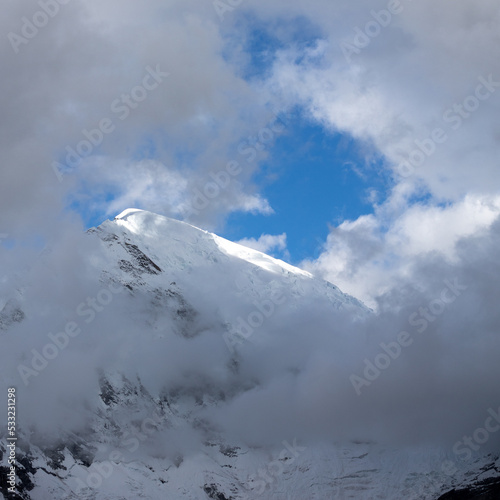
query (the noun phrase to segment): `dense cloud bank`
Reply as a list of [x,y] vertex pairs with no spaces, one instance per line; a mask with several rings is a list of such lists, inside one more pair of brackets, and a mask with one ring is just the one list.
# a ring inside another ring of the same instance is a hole
[[[443,444],[449,448],[484,425],[490,414],[498,412],[499,346],[496,293],[500,270],[496,256],[500,235],[500,226],[497,221],[487,233],[459,240],[453,262],[437,254],[416,259],[411,276],[401,278],[393,288],[377,298],[377,311],[363,319],[355,318],[352,310],[334,311],[327,300],[294,295],[284,288],[270,316],[244,341],[228,347],[223,336],[228,321],[237,326],[239,318],[247,318],[270,297],[256,298],[251,289],[239,290],[235,267],[222,276],[211,266],[177,276],[176,288],[194,313],[191,321],[183,326],[171,309],[159,309],[154,294],[146,291],[132,294],[125,287],[99,282],[101,265],[105,260],[97,239],[88,235],[41,255],[25,277],[27,287],[17,287],[17,303],[24,311],[25,319],[2,333],[2,343],[10,354],[4,365],[5,380],[19,388],[19,421],[24,428],[33,427],[50,434],[85,427],[89,409],[98,408],[99,374],[121,372],[131,381],[139,380],[152,395],[195,394],[202,400],[219,402],[194,410],[213,430],[227,437],[258,445],[277,443],[292,436],[303,441],[369,440],[395,445],[426,443]],[[200,430],[187,428],[183,439],[190,450],[201,437]],[[477,448],[486,451],[498,445],[498,436],[493,432]],[[254,279],[257,287],[269,280],[261,271]],[[59,344],[59,351],[53,360],[48,343]],[[37,353],[46,357],[46,367]]]

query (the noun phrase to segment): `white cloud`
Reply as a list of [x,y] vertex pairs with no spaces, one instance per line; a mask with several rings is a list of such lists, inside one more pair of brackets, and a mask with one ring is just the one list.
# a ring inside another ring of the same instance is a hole
[[[269,120],[266,94],[254,89],[241,78],[239,71],[224,56],[224,40],[219,21],[211,3],[194,0],[178,0],[166,3],[156,0],[140,5],[130,0],[102,2],[76,0],[64,5],[45,28],[16,54],[7,39],[0,49],[3,77],[0,86],[0,104],[2,111],[0,154],[3,167],[0,197],[11,213],[0,211],[0,228],[9,234],[53,231],[52,221],[66,204],[67,196],[79,195],[79,182],[90,183],[98,195],[108,189],[108,182],[113,180],[118,196],[113,205],[120,206],[140,198],[144,207],[168,215],[179,216],[193,197],[193,191],[211,181],[210,173],[223,169],[228,161],[242,161],[236,147],[243,138],[258,132]],[[258,193],[251,179],[259,163],[246,163],[236,181],[222,190],[216,201],[208,205],[193,222],[211,226],[233,210],[270,213],[270,206]],[[65,170],[61,183],[51,167],[54,161],[67,165],[67,147],[74,149],[86,138],[84,130],[92,131],[107,117],[114,127],[81,164]],[[0,25],[3,33],[20,32],[24,17],[31,18],[39,5],[10,3],[5,5]],[[148,66],[170,74],[143,99],[140,91],[125,111],[116,112],[144,80]],[[102,216],[115,208],[102,206],[88,195],[82,211],[102,208]],[[84,167],[99,162],[98,173]],[[152,160],[156,167],[145,167],[144,158]]]
[[411,256],[429,252],[439,252],[450,258],[455,257],[456,244],[459,239],[476,233],[481,230],[489,227],[500,214],[500,196],[490,197],[468,196],[463,200],[446,207],[413,205],[397,220],[387,236],[390,245],[394,248],[399,248],[402,256]]
[[398,284],[401,278],[412,275],[414,264],[422,257],[435,254],[451,262],[456,259],[458,249],[457,244],[462,238],[480,234],[488,229],[500,214],[500,197],[489,197],[469,196],[460,202],[440,207],[418,204],[404,210],[398,215],[387,213],[386,207],[382,207],[374,214],[361,217],[354,221],[346,221],[332,230],[320,256],[314,261],[306,261],[301,264],[304,268],[336,284],[342,289],[362,299],[372,306],[376,306],[376,298]]
[[238,211],[249,212],[255,214],[271,215],[274,211],[267,200],[259,195],[252,195],[242,194],[237,197],[235,202],[230,205],[231,211]]
[[245,238],[236,242],[240,244],[259,251],[268,254],[272,253],[276,251],[282,252],[286,251],[287,245],[287,237],[286,233],[282,233],[284,234],[276,235],[262,234],[258,239],[252,238]]

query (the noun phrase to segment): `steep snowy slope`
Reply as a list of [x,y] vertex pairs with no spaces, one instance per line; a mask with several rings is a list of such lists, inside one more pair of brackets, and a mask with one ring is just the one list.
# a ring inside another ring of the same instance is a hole
[[[109,245],[108,255],[112,258],[111,266],[115,263],[119,252],[124,258],[123,247],[135,259],[130,241],[143,250],[170,275],[179,277],[179,272],[192,274],[195,270],[210,268],[214,276],[225,274],[233,275],[236,286],[241,290],[247,290],[258,295],[264,282],[268,284],[275,282],[290,288],[294,295],[316,294],[320,297],[327,296],[335,308],[351,307],[354,314],[367,312],[364,305],[354,298],[343,293],[336,287],[325,281],[314,279],[311,274],[260,252],[229,241],[218,236],[185,223],[137,209],[127,209],[111,221],[104,222],[96,231],[97,235],[107,242],[120,242],[124,245]],[[157,268],[150,269],[146,266],[147,274],[155,274],[161,270]],[[261,281],[256,281],[255,276],[261,277]]]
[[[314,428],[307,442],[295,433],[303,420],[315,425],[315,414],[307,415],[307,404],[317,399],[321,410],[323,394],[314,399],[303,381],[313,377],[317,355],[313,348],[318,335],[327,336],[333,366],[342,364],[342,341],[372,313],[362,303],[332,285],[286,263],[181,222],[131,208],[87,233],[91,251],[80,264],[73,254],[75,273],[70,286],[78,299],[60,303],[31,307],[23,292],[6,303],[0,315],[3,342],[30,335],[44,317],[64,318],[56,355],[35,373],[23,372],[15,382],[20,400],[39,397],[20,417],[18,449],[18,490],[24,499],[95,499],[99,500],[148,499],[288,500],[317,499],[436,499],[447,490],[487,479],[499,473],[499,457],[487,456],[465,464],[456,463],[451,453],[438,448],[411,446],[399,450],[367,440],[315,439]],[[290,392],[291,383],[306,404],[297,402],[274,416],[279,427],[266,434],[273,421],[261,422],[252,402],[265,400],[271,416],[297,397]],[[6,469],[2,467],[0,491],[7,498]],[[47,336],[41,336],[37,349],[44,356]],[[454,474],[447,474],[443,466],[450,459],[454,465]],[[32,371],[31,352],[20,360]],[[0,443],[1,458],[7,455],[4,438]],[[305,364],[309,351],[313,360],[310,366]],[[56,276],[54,282],[70,278]],[[300,373],[307,375],[297,383]],[[57,269],[49,269],[51,278]]]

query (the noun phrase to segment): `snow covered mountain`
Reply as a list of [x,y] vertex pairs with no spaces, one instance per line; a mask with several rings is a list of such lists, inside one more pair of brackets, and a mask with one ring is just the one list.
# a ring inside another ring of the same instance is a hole
[[[87,233],[85,247],[67,256],[74,276],[60,276],[56,259],[43,255],[40,264],[54,288],[62,280],[68,281],[57,293],[57,305],[51,298],[31,306],[29,282],[18,288],[15,295],[5,300],[0,315],[1,343],[16,352],[18,339],[30,335],[30,348],[12,364],[18,376],[4,381],[17,389],[19,400],[18,497],[26,499],[200,499],[236,500],[269,499],[436,499],[449,490],[469,487],[469,493],[454,492],[443,498],[474,498],[471,485],[493,492],[500,469],[500,458],[489,454],[465,463],[456,462],[452,452],[439,447],[409,445],[401,449],[364,439],[336,436],[326,441],[315,434],[314,423],[324,395],[314,393],[315,366],[323,361],[322,354],[333,357],[333,365],[342,365],[342,340],[373,314],[362,303],[332,285],[286,263],[181,222],[131,208]],[[331,353],[313,352],[316,336],[324,334],[325,326]],[[9,499],[4,465],[0,492]],[[0,442],[0,458],[5,462],[8,452],[5,439]],[[311,430],[301,436],[302,423]],[[304,362],[314,354],[313,363]]]

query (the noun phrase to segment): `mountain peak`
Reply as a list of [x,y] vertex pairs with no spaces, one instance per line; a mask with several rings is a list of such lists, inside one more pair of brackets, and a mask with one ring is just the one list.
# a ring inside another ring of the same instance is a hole
[[275,274],[290,273],[313,279],[312,274],[283,261],[256,250],[228,240],[215,234],[187,223],[151,212],[134,208],[128,208],[115,217],[112,223],[117,224],[136,235],[141,235],[147,238],[165,242],[169,240],[188,243],[205,243],[215,248],[227,256],[234,257],[250,263]]
[[[281,260],[186,223],[147,211],[134,208],[129,208],[120,213],[113,221],[106,221],[95,230],[106,243],[107,251],[113,262],[109,263],[110,268],[116,268],[117,262],[121,272],[125,266],[138,272],[134,263],[134,255],[131,260],[127,255],[133,250],[136,254],[141,253],[143,261],[147,261],[152,268],[166,270],[173,276],[180,274],[176,279],[182,281],[182,275],[195,269],[218,283],[224,277],[232,276],[238,284],[237,288],[252,289],[254,294],[259,295],[263,292],[254,277],[260,273],[265,288],[272,285],[281,287],[296,296],[322,297],[334,304],[336,308],[353,307],[354,315],[368,313],[366,306],[353,297],[343,293],[334,285],[316,277],[310,273]],[[122,279],[125,283],[128,279],[122,275]]]

